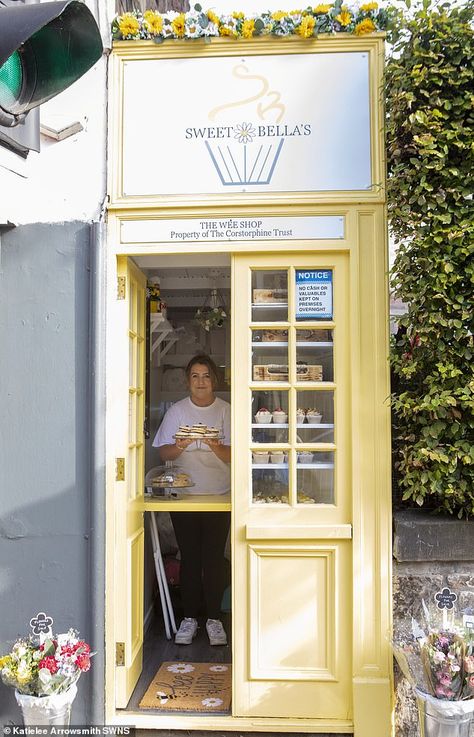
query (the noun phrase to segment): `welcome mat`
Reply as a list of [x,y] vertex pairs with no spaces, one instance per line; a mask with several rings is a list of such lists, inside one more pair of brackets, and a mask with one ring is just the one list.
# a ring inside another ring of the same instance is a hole
[[208,663],[193,663],[178,661],[180,662],[164,662],[153,678],[145,694],[139,704],[140,708],[180,711],[218,712],[229,711],[231,698],[231,668],[230,664]]

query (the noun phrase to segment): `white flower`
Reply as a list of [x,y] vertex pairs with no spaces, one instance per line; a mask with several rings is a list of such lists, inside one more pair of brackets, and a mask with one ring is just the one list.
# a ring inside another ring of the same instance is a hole
[[219,36],[219,31],[218,27],[215,23],[211,22],[209,22],[206,28],[202,29],[202,34],[206,36]]
[[176,663],[167,667],[167,670],[174,673],[189,673],[195,670],[194,666],[190,664],[186,663]]
[[209,668],[210,671],[215,672],[225,672],[228,670],[228,666],[222,665],[214,665]]
[[199,20],[199,16],[194,13],[187,13],[185,21],[185,37],[190,38],[196,38],[203,35],[203,30],[200,25]]
[[235,127],[236,132],[234,136],[238,141],[240,143],[246,144],[251,142],[256,133],[255,129],[251,123],[244,122],[241,124],[237,124]]
[[443,652],[439,651],[435,651],[433,654],[433,661],[436,663],[440,663],[444,661],[445,659],[445,655]]
[[216,708],[222,705],[223,704],[223,700],[219,698],[207,697],[209,698],[202,699],[201,704],[206,707]]

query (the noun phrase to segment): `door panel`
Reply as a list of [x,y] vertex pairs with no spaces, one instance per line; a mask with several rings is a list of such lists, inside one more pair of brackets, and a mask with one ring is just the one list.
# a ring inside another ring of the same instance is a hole
[[115,566],[115,642],[124,644],[123,664],[116,666],[116,706],[121,709],[126,706],[142,670],[143,650],[143,598],[144,536],[143,512],[137,509],[137,503],[142,499],[144,490],[144,412],[145,300],[146,278],[127,258],[119,258],[118,263],[118,276],[125,277],[125,298],[123,308],[124,344],[128,353],[128,359],[123,362],[125,369],[122,377],[120,402],[123,409],[122,415],[123,421],[117,430],[118,440],[118,452],[125,457],[125,472],[123,481],[116,481],[115,496],[116,553]]
[[[238,354],[239,373],[233,383],[234,429],[233,436],[234,458],[239,458],[238,472],[234,470],[234,611],[234,635],[249,645],[234,652],[234,714],[241,716],[351,719],[352,629],[351,583],[352,567],[351,521],[349,347],[348,320],[348,260],[344,254],[284,254],[268,256],[234,255],[233,266],[234,363]],[[303,270],[327,279],[327,288],[315,280],[314,291],[297,288],[298,272]],[[307,294],[311,308],[303,298]]]

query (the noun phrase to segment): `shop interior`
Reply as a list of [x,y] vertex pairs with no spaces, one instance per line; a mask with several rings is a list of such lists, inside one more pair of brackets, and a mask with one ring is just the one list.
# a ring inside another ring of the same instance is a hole
[[[288,382],[289,330],[280,323],[288,321],[288,270],[255,271],[252,277],[252,368],[254,388],[251,392],[252,434],[253,449],[251,453],[252,481],[250,493],[254,504],[284,505],[289,503],[291,466],[296,463],[296,504],[334,504],[334,451],[329,449],[335,441],[334,420],[335,381],[333,348],[336,330],[315,326],[309,330],[303,321],[292,329],[296,346],[296,410],[290,418]],[[170,493],[170,489],[152,488],[151,481],[167,472],[152,442],[164,416],[171,404],[189,395],[184,368],[197,353],[207,353],[217,365],[219,381],[215,394],[230,403],[231,375],[231,337],[230,328],[231,274],[229,254],[134,257],[134,261],[146,276],[150,288],[147,330],[145,492],[158,495]],[[228,574],[222,601],[222,620],[229,640],[226,646],[211,646],[206,635],[205,617],[200,618],[198,634],[190,645],[176,645],[173,637],[167,639],[152,545],[151,516],[155,519],[174,616],[178,627],[182,616],[179,585],[179,552],[168,512],[145,513],[145,630],[143,671],[127,709],[136,710],[160,663],[170,661],[190,661],[194,663],[231,663],[231,572],[229,539],[225,551]],[[205,324],[211,308],[226,316],[217,324]],[[277,381],[286,383],[281,391],[274,388]],[[152,305],[150,300],[159,293],[157,304]],[[266,380],[273,384],[272,390],[265,389]],[[288,452],[288,444],[294,443],[295,450]],[[317,389],[313,388],[315,382],[325,382]],[[276,326],[258,328],[258,323]],[[179,459],[174,470],[179,473]]]

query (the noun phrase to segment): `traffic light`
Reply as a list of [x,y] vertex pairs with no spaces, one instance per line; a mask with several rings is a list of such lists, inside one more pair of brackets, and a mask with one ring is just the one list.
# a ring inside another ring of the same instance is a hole
[[59,2],[51,2],[29,5],[18,4],[0,8],[0,127],[15,127],[24,120],[26,113],[63,91],[90,69],[102,55],[102,43],[98,27],[92,14],[84,3],[77,0],[63,0]]

